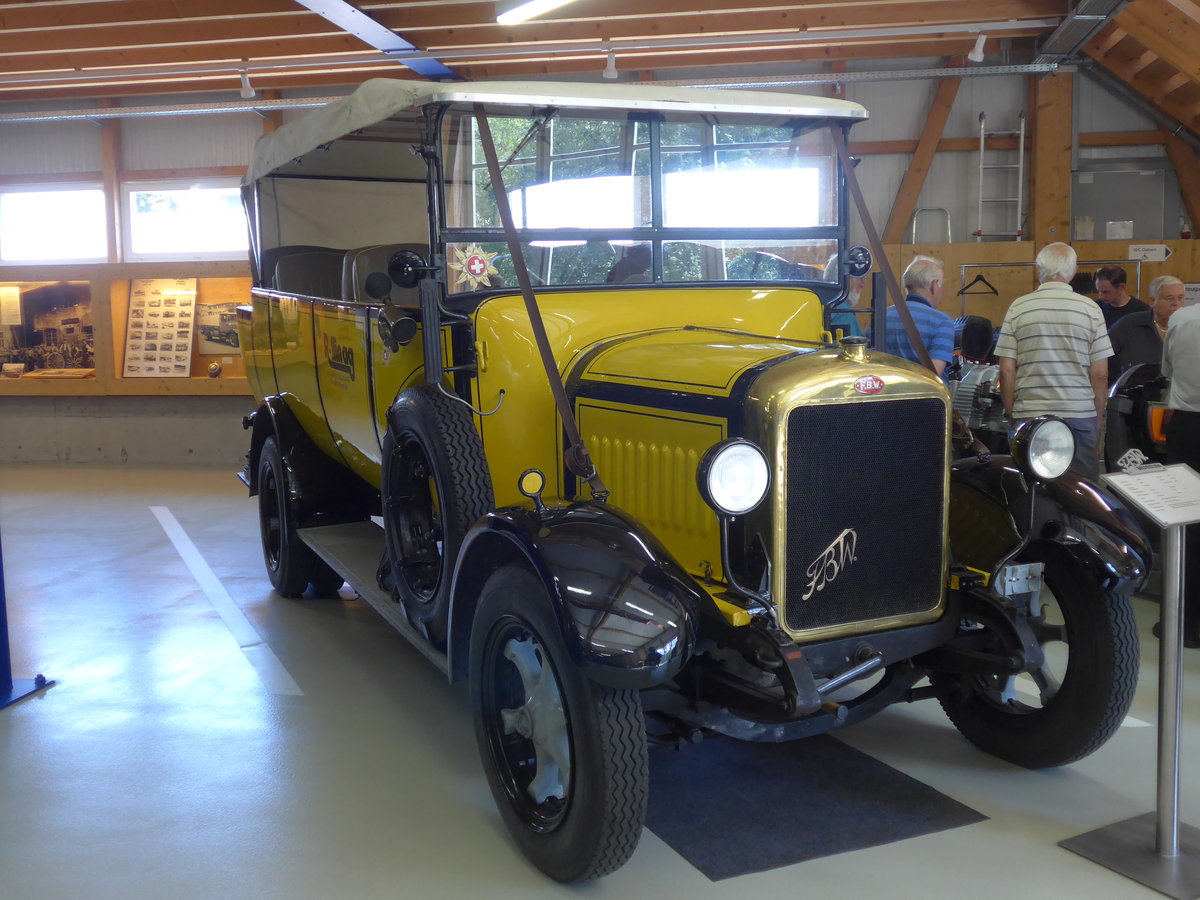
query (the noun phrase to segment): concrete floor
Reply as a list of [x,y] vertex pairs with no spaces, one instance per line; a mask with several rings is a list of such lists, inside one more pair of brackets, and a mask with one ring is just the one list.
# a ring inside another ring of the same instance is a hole
[[[477,760],[465,689],[453,686],[360,600],[285,600],[271,593],[261,562],[255,505],[228,469],[10,465],[0,469],[0,519],[15,677],[46,673],[57,685],[0,713],[0,896],[6,900],[181,898],[459,898],[830,897],[1115,898],[1159,895],[1055,845],[1059,840],[1154,809],[1157,644],[1148,634],[1158,610],[1138,600],[1136,610],[1144,641],[1142,680],[1129,722],[1096,754],[1066,769],[1032,773],[985,756],[961,739],[934,703],[896,707],[838,737],[989,816],[984,823],[722,882],[711,883],[648,830],[628,866],[598,883],[572,889],[551,883],[524,861],[507,838]],[[1186,651],[1183,732],[1185,766],[1200,740],[1200,651]],[[1184,771],[1182,816],[1200,824],[1200,783],[1191,767]]]

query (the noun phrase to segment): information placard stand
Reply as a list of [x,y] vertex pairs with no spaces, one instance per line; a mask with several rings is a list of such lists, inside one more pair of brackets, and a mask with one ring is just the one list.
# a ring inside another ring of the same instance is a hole
[[3,709],[54,683],[40,674],[33,680],[24,679],[16,680],[12,678],[7,622],[6,600],[4,586],[3,561],[2,549],[0,549],[0,709]]
[[1163,590],[1160,616],[1162,633],[1160,650],[1157,794],[1157,813],[1146,813],[1060,842],[1061,846],[1169,896],[1182,899],[1200,897],[1200,829],[1179,822],[1179,768],[1183,634],[1181,601],[1184,584],[1184,526],[1200,521],[1200,475],[1186,465],[1174,465],[1129,473],[1103,476],[1106,483],[1163,528]]

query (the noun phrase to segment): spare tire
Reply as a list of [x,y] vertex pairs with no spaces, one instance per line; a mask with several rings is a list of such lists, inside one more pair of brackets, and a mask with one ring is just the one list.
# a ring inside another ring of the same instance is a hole
[[461,545],[471,525],[494,508],[494,496],[482,443],[470,407],[432,385],[421,385],[402,390],[387,413],[388,426],[382,449],[382,493],[387,559],[392,574],[394,596],[403,606],[410,623],[436,647],[445,647],[452,574]]

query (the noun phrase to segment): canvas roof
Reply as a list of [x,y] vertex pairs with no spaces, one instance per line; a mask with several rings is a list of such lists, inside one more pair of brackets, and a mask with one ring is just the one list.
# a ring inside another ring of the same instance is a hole
[[349,95],[285,125],[259,139],[243,183],[250,183],[320,146],[384,120],[404,110],[434,102],[480,102],[498,104],[572,107],[577,108],[706,112],[837,118],[857,121],[868,117],[864,106],[849,101],[778,92],[707,89],[653,85],[534,82],[433,83],[381,78],[367,81]]

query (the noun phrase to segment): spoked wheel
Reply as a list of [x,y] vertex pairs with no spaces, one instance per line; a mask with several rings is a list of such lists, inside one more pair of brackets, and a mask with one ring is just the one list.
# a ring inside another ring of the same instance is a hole
[[288,494],[287,475],[276,440],[272,435],[264,441],[259,460],[258,479],[258,492],[261,536],[264,559],[270,580],[275,590],[286,597],[299,597],[314,578],[324,578],[325,583],[318,586],[327,590],[328,583],[336,578],[340,587],[341,582],[298,536],[296,518]]
[[[942,707],[956,727],[978,747],[998,757],[1029,768],[1045,768],[1074,762],[1099,748],[1118,729],[1132,702],[1138,673],[1139,647],[1132,610],[1126,597],[1103,588],[1083,565],[1057,546],[1026,550],[1020,562],[1044,562],[1043,585],[1036,607],[1030,611],[1030,627],[1045,656],[1042,664],[1021,675],[936,675],[935,683],[956,688],[941,697]],[[964,629],[979,629],[987,626],[967,622]]]
[[491,790],[508,829],[526,856],[547,875],[565,883],[607,875],[624,864],[636,848],[644,822],[648,784],[646,738],[639,693],[596,685],[582,675],[567,654],[545,588],[527,570],[509,566],[495,573],[483,587],[471,637],[471,693],[477,740]]
[[403,604],[409,621],[435,645],[443,646],[446,636],[451,576],[458,551],[471,525],[495,506],[484,452],[469,409],[427,384],[403,391],[388,412],[389,427],[383,445],[382,497],[387,554],[398,600]]

